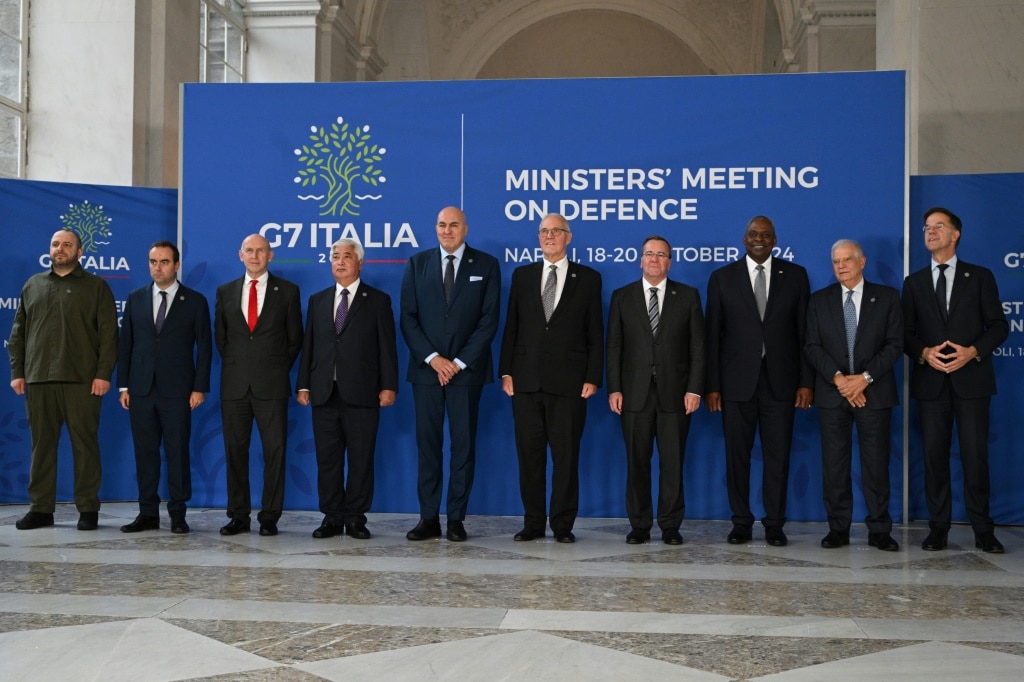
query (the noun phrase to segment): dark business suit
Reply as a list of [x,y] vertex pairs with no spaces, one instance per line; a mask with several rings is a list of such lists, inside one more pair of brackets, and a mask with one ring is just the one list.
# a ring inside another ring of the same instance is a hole
[[[387,294],[360,281],[339,334],[335,331],[336,285],[312,295],[308,301],[306,326],[297,380],[298,390],[309,390],[317,461],[319,506],[327,521],[339,525],[365,524],[374,493],[374,458],[380,411],[380,391],[385,390],[398,391],[396,336],[391,300]],[[346,450],[348,466],[347,485],[345,475]]]
[[549,526],[556,535],[571,532],[578,510],[578,473],[579,447],[586,418],[586,401],[580,396],[585,382],[600,386],[603,367],[603,326],[601,304],[601,277],[597,271],[576,263],[569,263],[561,296],[549,322],[545,320],[541,291],[541,284],[546,261],[518,267],[512,277],[499,363],[499,375],[513,378],[513,407],[525,530],[541,533],[545,526],[547,448],[550,444],[553,468]]
[[[964,478],[964,495],[967,514],[976,534],[993,531],[994,523],[989,514],[989,495],[990,483],[988,466],[989,411],[991,396],[997,393],[991,355],[1008,337],[1009,329],[1001,304],[995,279],[990,270],[958,259],[949,297],[948,322],[942,319],[935,292],[931,265],[914,273],[905,279],[902,300],[905,329],[905,352],[913,362],[911,376],[911,396],[919,401],[924,456],[926,496],[932,530],[947,531],[951,522],[951,502],[949,461],[953,421],[957,427]],[[947,340],[965,346],[975,346],[979,357],[952,374],[940,372],[921,361],[923,349]]]
[[627,458],[626,509],[633,529],[649,530],[654,522],[651,494],[651,462],[654,440],[658,442],[660,468],[657,523],[662,530],[678,530],[683,518],[685,505],[682,471],[686,443],[691,417],[685,412],[684,397],[686,393],[702,395],[705,377],[705,330],[699,292],[695,288],[667,279],[657,332],[652,332],[648,314],[649,286],[642,280],[613,291],[611,299],[607,335],[607,386],[609,394],[622,393],[621,421]]
[[750,507],[750,461],[755,432],[759,427],[764,465],[763,476],[764,526],[781,528],[785,522],[786,502],[796,394],[798,388],[812,388],[813,371],[802,357],[810,282],[804,267],[771,257],[771,275],[764,321],[759,316],[745,257],[713,272],[708,283],[706,315],[708,370],[705,393],[721,393],[726,452],[727,487],[734,525],[750,528],[754,520]]
[[[852,372],[849,365],[844,313],[845,287],[837,282],[814,293],[809,301],[805,354],[815,371],[815,404],[818,409],[821,429],[824,501],[830,530],[849,535],[853,509],[851,474],[853,425],[857,427],[861,466],[862,488],[868,512],[866,524],[870,533],[890,533],[893,522],[888,510],[890,494],[889,465],[891,449],[891,411],[899,402],[894,366],[903,349],[903,326],[898,292],[893,288],[864,281],[854,347]],[[856,409],[839,392],[833,382],[834,374],[860,374],[867,371],[874,381],[864,389],[865,405]]]
[[222,285],[217,290],[215,309],[215,341],[223,360],[220,386],[222,417],[227,467],[228,517],[247,521],[251,512],[249,473],[249,449],[254,418],[263,445],[264,477],[259,522],[277,522],[283,509],[288,400],[292,393],[289,372],[301,348],[303,335],[299,287],[270,273],[267,283],[264,304],[254,331],[250,332],[241,307],[243,286],[249,278],[245,276]]
[[132,292],[127,299],[121,325],[118,366],[118,389],[127,389],[139,491],[139,511],[142,516],[158,517],[160,500],[158,489],[161,465],[160,448],[162,441],[167,460],[168,512],[173,515],[184,514],[191,495],[190,453],[191,419],[190,395],[194,392],[209,393],[212,352],[210,316],[207,299],[201,294],[180,284],[168,309],[162,329],[157,333],[154,320],[153,296],[155,284],[151,284]]
[[[484,384],[493,383],[492,343],[498,327],[501,282],[498,262],[494,257],[466,245],[457,270],[450,302],[446,302],[443,285],[442,249],[434,248],[419,253],[410,258],[402,280],[400,327],[410,353],[407,380],[413,385],[416,413],[416,432],[418,452],[418,494],[421,519],[436,519],[439,514],[443,481],[443,429],[446,412],[449,425],[451,459],[446,512],[449,521],[464,521],[474,476],[476,435],[480,397]],[[424,360],[435,353],[451,361],[458,360],[467,365],[444,386],[440,385],[437,372]]]

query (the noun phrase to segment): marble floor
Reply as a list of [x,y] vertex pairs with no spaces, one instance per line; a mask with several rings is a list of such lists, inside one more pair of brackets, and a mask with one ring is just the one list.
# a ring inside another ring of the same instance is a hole
[[161,530],[127,535],[117,529],[136,515],[134,503],[104,505],[98,532],[77,532],[74,507],[59,507],[56,527],[19,532],[13,525],[26,506],[0,506],[0,680],[223,680],[304,682],[318,680],[777,680],[785,682],[857,680],[1021,680],[1024,674],[1024,527],[997,528],[1008,553],[988,556],[975,549],[970,528],[954,527],[946,552],[924,552],[919,547],[928,530],[919,524],[896,528],[898,554],[867,548],[864,527],[855,529],[851,546],[833,550],[819,548],[824,524],[788,524],[789,547],[768,547],[759,532],[748,546],[727,545],[728,522],[685,521],[683,546],[625,544],[628,523],[622,519],[579,519],[574,546],[555,543],[551,537],[528,543],[512,542],[521,520],[508,517],[467,518],[468,543],[405,541],[414,516],[376,513],[369,518],[372,540],[310,538],[320,516],[310,512],[286,512],[277,537],[219,536],[223,510],[190,509],[191,535],[171,535],[166,517]]

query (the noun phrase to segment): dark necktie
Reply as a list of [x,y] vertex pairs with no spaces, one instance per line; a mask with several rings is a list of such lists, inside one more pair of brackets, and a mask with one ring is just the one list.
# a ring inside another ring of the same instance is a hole
[[941,316],[944,322],[948,320],[947,295],[947,283],[945,275],[945,270],[949,267],[948,264],[941,264],[937,266],[939,271],[936,283],[936,296]]
[[167,291],[158,291],[161,299],[157,312],[155,322],[155,329],[158,334],[162,331],[165,321],[167,309]]
[[247,311],[247,321],[250,332],[254,331],[258,317],[258,299],[257,288],[258,280],[253,279],[250,286]]
[[854,290],[847,290],[847,297],[844,306],[844,318],[846,335],[848,350],[848,359],[849,371],[851,375],[855,373],[854,364],[854,349],[857,326],[856,308],[852,298]]
[[658,306],[658,287],[650,287],[649,292],[650,292],[648,310],[649,321],[652,333],[656,334],[659,324],[660,318]]
[[551,265],[549,269],[549,273],[542,292],[542,300],[546,321],[549,321],[553,313],[555,306],[557,279],[557,265]]
[[349,293],[348,289],[346,288],[341,290],[341,299],[337,308],[335,318],[335,326],[336,334],[340,334],[346,319],[349,307],[348,299]]
[[443,280],[443,286],[446,303],[450,303],[454,284],[455,275],[454,264],[455,256],[450,254],[446,256],[447,262],[445,269]]

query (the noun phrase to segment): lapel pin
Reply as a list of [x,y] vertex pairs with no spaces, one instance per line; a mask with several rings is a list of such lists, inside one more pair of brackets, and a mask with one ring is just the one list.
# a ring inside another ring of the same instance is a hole
[[963,275],[965,278],[970,276],[970,273],[968,272],[964,272],[964,275]]
[[184,301],[185,299],[184,295],[180,295],[179,298],[179,300]]
[[474,262],[472,258],[471,258],[467,259],[468,264],[469,263],[473,263]]
[[575,279],[576,275],[575,273],[571,273],[570,275],[573,279],[574,277]]
[[873,296],[870,300],[871,303],[872,301],[872,303],[876,301],[876,300]]

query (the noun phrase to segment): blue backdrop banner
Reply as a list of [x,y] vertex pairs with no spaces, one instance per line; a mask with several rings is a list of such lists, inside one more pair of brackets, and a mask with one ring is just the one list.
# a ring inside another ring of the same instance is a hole
[[[1021,240],[1022,229],[1013,227],[1013,222],[1024,214],[1024,174],[987,174],[979,175],[923,176],[911,178],[910,235],[910,272],[929,266],[929,257],[920,232],[923,212],[932,206],[941,205],[957,214],[964,224],[956,254],[967,261],[993,270],[1010,328],[1009,338],[995,353],[994,361],[998,394],[992,398],[990,442],[991,514],[997,524],[1024,524],[1024,461],[1020,456],[1020,444],[1024,438],[1024,424],[1020,417],[1020,407],[1024,402],[1024,389],[1020,380],[1024,359],[1024,244]],[[924,495],[924,477],[919,424],[915,405],[911,402],[910,441],[909,514],[911,519],[928,519],[928,513]],[[951,466],[954,521],[967,521],[963,496],[963,477],[957,442],[954,436]]]
[[[898,287],[903,277],[902,238],[905,221],[904,73],[902,72],[684,78],[184,86],[181,230],[187,252],[183,279],[213,298],[217,286],[243,274],[237,251],[246,234],[263,233],[275,249],[272,271],[301,285],[303,298],[332,284],[328,261],[329,245],[340,236],[357,237],[367,249],[364,280],[391,293],[396,314],[402,269],[411,253],[437,245],[433,227],[440,208],[454,203],[466,210],[470,243],[499,257],[505,290],[514,267],[540,259],[536,227],[546,212],[562,212],[574,228],[569,257],[598,269],[603,276],[605,307],[613,289],[640,277],[639,249],[646,234],[663,234],[673,245],[672,277],[697,287],[704,296],[711,271],[743,255],[741,240],[748,219],[761,213],[772,218],[778,230],[777,256],[807,266],[815,290],[832,282],[829,247],[838,238],[856,238],[866,247],[868,279]],[[493,383],[484,390],[471,514],[521,515],[510,401]],[[589,403],[581,463],[581,515],[624,517],[625,454],[619,425],[603,389]],[[378,447],[375,511],[417,512],[415,443],[411,391],[403,380],[396,406],[383,411]],[[688,517],[728,518],[721,419],[701,408],[691,430],[685,466]],[[195,415],[193,505],[224,505],[225,488],[217,390]],[[790,519],[823,519],[817,415],[813,410],[798,415],[790,494]],[[317,509],[310,411],[291,403],[286,507]],[[894,453],[892,513],[901,517],[901,463]],[[260,482],[258,439],[254,446],[254,487]],[[895,414],[894,444],[901,443],[901,414]],[[760,451],[756,451],[754,478],[760,480]],[[408,354],[400,339],[400,367]]]
[[[30,276],[49,269],[49,243],[54,231],[71,228],[83,236],[83,268],[104,278],[111,286],[120,316],[129,292],[150,282],[147,253],[152,242],[162,239],[177,240],[177,190],[41,182],[0,179],[0,214],[4,219],[5,247],[0,274],[0,321],[5,349],[23,285]],[[137,500],[134,457],[127,411],[121,409],[115,388],[104,399],[101,415],[100,436],[104,478],[100,492],[102,500]],[[8,388],[0,392],[0,502],[26,502],[30,459],[30,438],[23,399]],[[73,472],[70,448],[65,432],[59,454],[58,501],[73,500]]]

